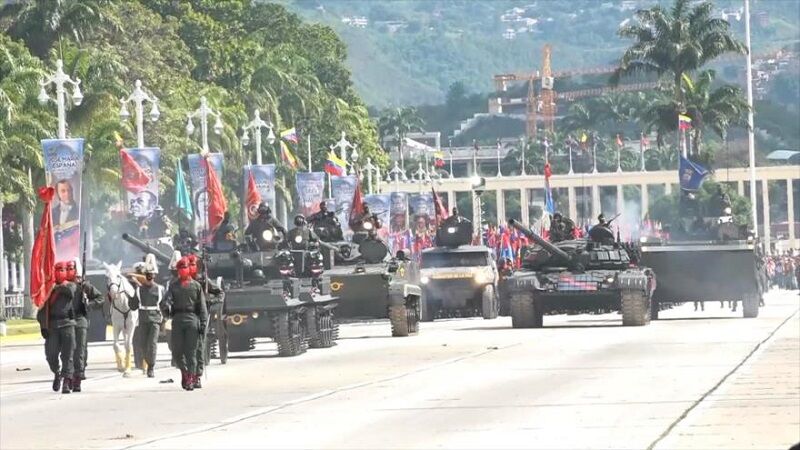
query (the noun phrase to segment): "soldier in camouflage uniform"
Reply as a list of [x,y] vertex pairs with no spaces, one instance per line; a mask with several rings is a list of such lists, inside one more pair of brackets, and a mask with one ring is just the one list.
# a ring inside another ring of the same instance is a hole
[[172,316],[172,354],[177,358],[178,366],[182,374],[182,387],[186,390],[193,390],[196,376],[197,364],[196,353],[200,334],[204,336],[208,317],[204,292],[199,283],[192,278],[188,259],[184,257],[178,262],[177,267],[179,278],[177,282],[171,283],[165,294],[163,306],[167,316]]
[[93,308],[102,308],[104,299],[101,293],[87,280],[82,279],[82,270],[79,258],[75,258],[68,262],[66,268],[66,279],[77,284],[79,288],[73,301],[73,309],[75,317],[75,348],[73,357],[74,369],[71,383],[73,392],[81,392],[81,381],[85,379],[85,369],[87,364],[88,348],[87,335],[89,324],[88,311]]
[[[206,307],[210,318],[215,314],[222,314],[222,290],[213,282],[207,279],[204,272],[201,269],[203,263],[193,253],[187,256],[192,276],[200,284],[204,290],[206,302]],[[197,369],[193,387],[196,389],[202,388],[201,378],[204,372],[204,368],[210,362],[205,358],[207,357],[206,346],[209,345],[208,340],[208,328],[205,333],[200,336],[197,351]]]
[[[42,336],[45,340],[45,351],[47,362],[54,375],[52,389],[57,392],[60,388],[64,394],[70,393],[74,367],[73,360],[75,345],[75,324],[73,306],[73,302],[78,293],[78,286],[74,283],[66,280],[66,262],[57,262],[55,266],[55,285],[51,291],[47,301],[38,311],[37,316]],[[61,364],[59,368],[59,358]]]

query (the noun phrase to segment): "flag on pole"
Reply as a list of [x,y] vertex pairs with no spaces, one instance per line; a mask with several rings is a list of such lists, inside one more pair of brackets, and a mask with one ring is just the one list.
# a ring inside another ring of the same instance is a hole
[[681,189],[687,191],[695,191],[699,190],[705,177],[709,174],[709,170],[699,164],[693,162],[681,155],[679,165],[679,181]]
[[332,151],[328,153],[328,158],[325,164],[324,171],[331,175],[339,176],[343,176],[345,172],[346,168],[346,162],[336,156]]
[[52,222],[51,202],[55,193],[55,188],[48,186],[38,188],[38,196],[44,203],[44,207],[40,222],[40,226],[35,238],[31,259],[30,290],[33,304],[39,309],[48,299],[51,290],[55,283],[54,265],[55,261],[55,241]]
[[448,217],[448,213],[446,208],[444,206],[440,196],[436,191],[434,187],[432,187],[432,195],[434,207],[435,215],[435,221],[437,226],[439,226],[441,222]]
[[149,176],[129,153],[128,151],[124,149],[119,150],[121,160],[122,176],[122,186],[127,191],[136,194],[140,193],[146,189],[151,180],[150,176]]
[[349,225],[352,230],[360,220],[364,214],[364,204],[363,195],[361,189],[360,181],[356,177],[356,185],[351,205],[351,208],[349,216]]
[[644,133],[641,133],[640,138],[640,143],[643,148],[645,148],[649,147],[649,141],[647,137],[646,137]]
[[177,163],[176,174],[175,197],[175,206],[185,215],[186,219],[191,219],[193,215],[193,211],[191,198],[184,176],[180,160]]
[[257,217],[258,213],[257,214],[258,205],[262,202],[262,198],[257,186],[253,172],[249,170],[248,177],[248,182],[245,203],[248,219],[253,220]]
[[683,114],[679,114],[679,119],[678,124],[679,130],[687,130],[692,128],[692,119],[687,115]]
[[288,165],[294,169],[297,169],[298,165],[298,161],[291,151],[286,142],[282,141],[280,142],[281,150],[281,156],[282,160],[288,164]]
[[295,144],[296,144],[300,141],[299,140],[295,127],[290,128],[290,129],[282,131],[280,134],[281,139],[285,141],[291,142]]
[[550,184],[550,178],[552,175],[552,171],[549,162],[546,162],[544,167],[545,185],[545,211],[551,215],[555,213],[555,209]]
[[207,158],[203,157],[203,163],[206,167],[207,175],[207,211],[210,236],[217,229],[222,221],[227,210],[227,204],[219,178],[213,166],[209,163]]
[[616,137],[616,142],[617,146],[622,147],[623,147],[623,142],[620,134],[617,134]]

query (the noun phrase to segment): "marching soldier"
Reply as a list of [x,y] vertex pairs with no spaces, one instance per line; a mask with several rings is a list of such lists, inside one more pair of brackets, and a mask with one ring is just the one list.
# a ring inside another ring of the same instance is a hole
[[[45,352],[47,361],[54,376],[52,387],[56,392],[60,389],[65,394],[70,393],[74,369],[73,361],[75,346],[75,324],[73,306],[73,302],[78,292],[78,286],[73,282],[67,280],[66,268],[67,263],[58,261],[55,265],[55,284],[46,303],[39,309],[37,316],[42,336],[45,340]],[[59,368],[59,358],[61,364]]]
[[[222,304],[222,291],[219,286],[206,278],[205,273],[201,270],[203,262],[198,260],[195,254],[191,254],[187,256],[192,276],[200,285],[205,293],[206,309],[210,318],[214,313],[221,314]],[[206,352],[208,327],[206,327],[205,332],[200,334],[198,341],[196,356],[197,362],[193,387],[196,389],[202,388],[201,378],[204,373],[204,368],[209,362],[206,357]]]
[[165,294],[163,305],[166,315],[172,316],[172,352],[178,363],[182,376],[182,387],[186,390],[193,390],[196,375],[197,365],[196,355],[199,336],[205,334],[208,318],[203,289],[199,283],[192,278],[188,258],[184,257],[177,263],[178,281],[171,283]]
[[142,269],[143,279],[137,284],[136,294],[132,302],[132,309],[138,310],[138,321],[137,332],[139,333],[138,342],[134,343],[140,347],[139,353],[143,361],[143,367],[146,371],[147,377],[153,378],[157,352],[157,347],[159,332],[162,320],[161,309],[164,296],[164,287],[155,282],[155,277],[158,272],[154,259],[149,256]]
[[74,369],[71,383],[73,392],[81,392],[81,381],[85,379],[85,370],[87,363],[88,348],[87,335],[89,324],[88,311],[93,308],[103,307],[103,295],[92,284],[82,278],[82,270],[79,258],[75,258],[66,264],[66,279],[77,284],[76,296],[73,300],[73,309],[75,317],[75,348],[73,357]]

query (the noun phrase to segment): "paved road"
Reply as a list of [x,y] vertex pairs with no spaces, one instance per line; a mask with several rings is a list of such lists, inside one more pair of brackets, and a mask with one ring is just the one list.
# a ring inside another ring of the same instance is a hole
[[[546,317],[544,330],[513,330],[509,318],[450,320],[424,325],[420,336],[391,339],[387,323],[344,325],[340,344],[333,349],[313,350],[299,358],[277,358],[273,344],[263,343],[255,351],[234,355],[226,366],[212,365],[202,391],[182,392],[177,370],[167,368],[166,348],[160,349],[162,363],[154,381],[139,374],[126,379],[113,370],[111,349],[107,343],[90,347],[90,377],[80,394],[60,395],[49,390],[50,379],[40,345],[3,346],[0,350],[0,448],[627,448],[786,448],[800,439],[800,298],[796,292],[777,291],[770,294],[759,318],[746,320],[712,303],[700,314],[687,305],[666,312],[648,327],[622,328],[617,314]],[[58,425],[61,437],[48,430]],[[171,377],[176,383],[158,383]]]

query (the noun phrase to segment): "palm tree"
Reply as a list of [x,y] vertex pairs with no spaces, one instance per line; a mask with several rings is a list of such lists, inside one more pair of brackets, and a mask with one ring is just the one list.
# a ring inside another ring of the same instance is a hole
[[706,70],[699,74],[694,82],[685,83],[685,89],[687,112],[693,120],[693,153],[699,154],[704,128],[709,128],[721,138],[725,139],[729,125],[745,125],[747,112],[749,107],[739,87],[726,84],[711,90],[716,74],[714,70]]
[[673,6],[668,10],[659,5],[636,13],[634,23],[622,27],[618,32],[621,37],[635,39],[634,44],[625,51],[616,70],[611,79],[612,84],[618,84],[622,77],[643,73],[654,73],[660,76],[669,74],[672,84],[673,99],[680,105],[684,105],[684,97],[681,85],[684,76],[698,70],[707,63],[728,52],[745,53],[746,49],[744,45],[733,37],[728,21],[713,16],[713,4],[707,0],[693,7],[691,0],[675,0]]
[[30,0],[32,1],[16,2],[3,8],[0,12],[0,19],[11,18],[6,33],[13,38],[22,39],[34,55],[44,60],[49,50],[64,34],[70,37],[76,42],[81,42],[91,33],[103,26],[109,26],[112,31],[121,27],[119,18],[108,14],[108,9],[103,7],[111,4],[113,0]]
[[394,137],[397,143],[398,153],[402,159],[402,148],[404,139],[407,134],[414,131],[421,131],[424,123],[415,107],[403,107],[389,110],[380,116],[377,121],[377,126],[379,138],[383,145],[387,137]]

